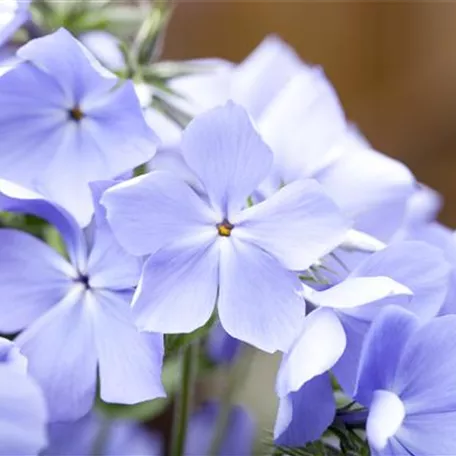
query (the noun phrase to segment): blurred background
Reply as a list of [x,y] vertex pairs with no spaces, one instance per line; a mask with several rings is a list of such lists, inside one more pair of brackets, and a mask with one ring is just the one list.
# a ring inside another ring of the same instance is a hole
[[419,179],[444,194],[446,204],[440,219],[444,222],[456,228],[456,50],[456,2],[427,1],[390,2],[386,1],[312,1],[298,0],[290,2],[280,0],[260,1],[202,1],[176,0],[177,7],[171,22],[165,49],[165,57],[175,59],[214,56],[240,62],[268,33],[276,33],[291,44],[305,61],[322,66],[338,91],[349,118],[356,123],[375,148],[406,162]]

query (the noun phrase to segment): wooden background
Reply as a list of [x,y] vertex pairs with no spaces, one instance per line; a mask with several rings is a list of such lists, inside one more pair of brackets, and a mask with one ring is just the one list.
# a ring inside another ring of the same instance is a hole
[[376,148],[405,161],[412,169],[420,180],[436,188],[445,196],[446,206],[440,219],[456,228],[456,2],[429,1],[389,2],[360,1],[356,2],[300,1],[197,1],[177,0],[177,6],[169,31],[165,57],[182,58],[217,56],[238,61],[248,54],[267,33],[277,33],[295,47],[304,60],[322,65],[338,91],[349,117],[356,122]]

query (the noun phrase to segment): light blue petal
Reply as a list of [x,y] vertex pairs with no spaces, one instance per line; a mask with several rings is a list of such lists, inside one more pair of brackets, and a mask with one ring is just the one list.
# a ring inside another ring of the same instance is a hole
[[245,60],[235,67],[231,81],[231,95],[235,101],[245,106],[254,118],[258,118],[268,104],[279,92],[288,81],[299,71],[305,66],[296,53],[290,46],[275,35],[268,35],[260,44]]
[[334,161],[338,156],[336,145],[347,131],[347,125],[344,113],[334,89],[326,78],[322,70],[316,67],[310,68],[304,66],[287,83],[279,93],[268,105],[258,121],[259,129],[266,143],[271,147],[275,156],[274,169],[283,182],[288,183],[298,179],[311,177]]
[[90,277],[90,286],[93,288],[106,288],[112,290],[125,290],[136,286],[139,280],[142,271],[143,261],[142,257],[136,257],[126,252],[120,245],[112,232],[111,228],[106,219],[106,209],[98,202],[104,191],[116,183],[116,181],[98,181],[90,184],[94,201],[95,214],[90,228],[92,231],[92,246],[88,260],[87,269],[87,276]]
[[213,233],[214,239],[217,234],[216,224],[222,221],[216,219],[215,215],[205,202],[185,183],[166,172],[154,172],[119,184],[109,189],[101,199],[102,204],[106,207],[108,220],[115,235],[120,243],[126,250],[135,255],[153,254],[162,248],[182,239],[186,239],[206,233]]
[[359,364],[358,377],[355,395],[356,400],[366,406],[370,405],[374,391],[379,390],[386,390],[396,393],[405,401],[396,381],[397,372],[401,365],[401,357],[410,337],[416,332],[419,325],[418,318],[413,314],[398,306],[387,306],[374,321],[365,339],[361,353]]
[[40,240],[26,233],[10,229],[0,229],[0,267],[2,271],[0,275],[0,293],[2,297],[0,308],[0,331],[4,333],[13,334],[23,329],[32,323],[60,301],[69,292],[77,273],[65,259]]
[[54,33],[32,40],[18,50],[18,56],[22,59],[28,61],[45,73],[55,77],[64,93],[70,109],[72,104],[79,104],[85,97],[87,93],[92,92],[102,93],[111,90],[116,84],[118,80],[116,76],[102,67],[83,45],[64,28],[60,28]]
[[388,441],[386,446],[383,450],[379,451],[375,450],[372,446],[370,449],[372,456],[410,456],[410,453],[397,439],[393,438]]
[[289,269],[296,270],[303,270],[331,251],[343,241],[350,224],[343,216],[335,204],[327,197],[318,183],[312,180],[301,180],[288,185],[267,200],[243,211],[236,217],[229,220],[235,227],[233,233],[239,239],[247,240],[274,256]]
[[396,435],[403,422],[406,412],[403,402],[397,395],[390,391],[379,389],[373,392],[366,424],[366,435],[371,447],[378,451],[380,451],[387,447],[389,440]]
[[290,394],[280,399],[278,412],[275,425],[274,434],[275,444],[293,447],[300,447],[304,446],[308,443],[319,439],[333,421],[336,411],[336,405],[331,384],[331,381],[328,373],[324,373],[308,382],[297,391]]
[[456,365],[456,340],[454,336],[456,329],[456,316],[450,315],[434,319],[419,329],[410,337],[398,367],[394,381],[394,390],[405,403],[408,414],[443,412],[454,412],[456,408],[456,383],[455,379]]
[[29,16],[28,8],[31,0],[18,0],[20,1],[7,2],[9,3],[3,2],[0,6],[0,15],[2,18],[2,22],[0,26],[0,46],[2,47],[12,36],[21,25],[28,20]]
[[6,365],[18,372],[25,374],[27,373],[27,361],[18,348],[14,343],[7,339],[0,337],[0,365]]
[[364,339],[370,327],[370,323],[350,316],[342,312],[338,312],[339,318],[343,326],[346,336],[346,347],[343,354],[335,365],[332,370],[345,393],[350,396],[353,396],[355,388],[358,368]]
[[437,222],[419,224],[409,228],[404,235],[407,239],[423,241],[440,249],[448,262],[451,266],[451,270],[449,284],[449,289],[444,303],[440,311],[441,314],[456,314],[456,238],[453,230]]
[[173,147],[160,147],[153,159],[148,163],[150,171],[166,171],[173,174],[175,176],[180,178],[189,184],[198,194],[204,194],[204,188],[198,178],[185,161],[178,145]]
[[48,405],[50,420],[55,421],[73,420],[81,417],[90,410],[95,396],[97,359],[90,310],[84,305],[81,286],[76,286],[58,305],[45,314],[20,335],[16,340],[17,344],[21,351],[28,359],[29,372],[37,381],[43,390]]
[[182,146],[183,155],[189,166],[199,178],[204,186],[211,202],[219,217],[228,219],[244,206],[247,199],[266,176],[272,164],[272,153],[254,128],[247,113],[241,106],[228,102],[225,106],[213,109],[195,118],[189,125],[183,133]]
[[0,113],[0,133],[2,140],[3,153],[0,158],[1,169],[0,176],[6,179],[10,179],[32,188],[53,156],[59,149],[65,135],[65,124],[69,117],[64,105],[65,101],[62,91],[52,77],[41,72],[28,63],[21,63],[0,77],[0,103],[4,108]]
[[[383,250],[372,255],[355,269],[351,275],[357,277],[364,277],[387,276],[406,286],[414,293],[410,301],[400,301],[395,297],[391,297],[382,301],[382,305],[393,304],[399,304],[413,312],[423,320],[431,318],[437,314],[445,299],[448,286],[450,268],[441,251],[437,248],[423,242],[415,241],[394,243]],[[351,314],[363,319],[363,312],[369,312],[368,308],[353,309]],[[365,315],[367,320],[370,316]]]
[[[384,276],[374,277],[354,277],[350,276],[341,282],[325,290],[316,291],[305,285],[305,299],[314,304],[323,307],[338,309],[343,312],[349,309],[356,309],[361,306],[367,305],[384,298],[394,296],[406,296],[411,297],[412,293],[410,289],[388,277]],[[353,310],[355,315],[357,310]]]
[[300,282],[296,275],[284,269],[275,258],[256,246],[231,237],[218,239],[221,247],[220,272],[220,282],[218,306],[220,320],[223,327],[231,336],[255,346],[267,352],[286,351],[297,336],[302,324],[305,313],[305,304],[299,293],[301,288]]
[[407,204],[407,208],[404,225],[404,230],[408,231],[435,221],[443,205],[443,197],[435,190],[423,184],[419,184],[413,194],[409,199]]
[[277,377],[276,393],[281,397],[298,390],[307,382],[331,369],[343,353],[346,345],[346,337],[344,329],[336,313],[331,309],[319,308],[310,313],[304,320],[301,332],[289,351],[284,356]]
[[[168,101],[182,110],[189,113],[194,116],[220,105],[224,104],[227,100],[231,98],[232,93],[231,87],[233,79],[233,72],[238,66],[230,61],[218,58],[198,58],[182,62],[185,64],[189,64],[201,70],[193,74],[173,78],[169,80],[169,86],[178,96],[169,97]],[[165,145],[170,143],[164,141]]]
[[396,440],[404,447],[408,450],[407,454],[411,454],[423,456],[437,456],[435,455],[450,456],[456,454],[456,435],[455,431],[456,415],[456,410],[443,413],[430,413],[411,415],[407,415],[402,427],[396,435]]
[[401,163],[375,151],[368,149],[355,140],[345,148],[346,153],[342,154],[338,161],[325,169],[323,173],[319,174],[318,179],[329,194],[344,211],[356,220],[356,228],[379,238],[384,241],[388,240],[402,224],[408,199],[413,193],[415,189],[415,181],[410,171]]
[[163,249],[149,258],[144,266],[143,275],[137,288],[133,305],[133,312],[140,329],[147,331],[166,333],[188,333],[205,324],[211,316],[215,306],[217,293],[219,268],[219,253],[212,237],[206,236],[182,243]]
[[163,336],[158,334],[140,334],[133,321],[128,294],[117,293],[105,290],[95,290],[87,293],[84,304],[89,307],[93,317],[95,343],[97,352],[100,383],[100,397],[107,402],[131,404],[166,396],[161,382],[161,373],[163,353]]
[[30,191],[11,182],[0,179],[0,210],[17,213],[31,214],[44,219],[56,227],[64,239],[67,250],[72,263],[76,267],[83,270],[86,265],[86,256],[87,254],[85,240],[82,231],[73,217],[63,208],[53,203],[37,193]]
[[42,393],[34,380],[8,365],[1,364],[0,369],[0,456],[10,456],[37,455],[47,442],[47,431],[46,427],[47,419],[46,405]]
[[114,90],[81,102],[81,110],[87,115],[80,122],[82,133],[88,137],[88,146],[91,150],[80,150],[81,163],[90,161],[92,168],[84,169],[87,182],[97,180],[113,178],[149,161],[155,153],[158,139],[154,132],[148,127],[144,119],[132,81],[124,81],[122,85]]

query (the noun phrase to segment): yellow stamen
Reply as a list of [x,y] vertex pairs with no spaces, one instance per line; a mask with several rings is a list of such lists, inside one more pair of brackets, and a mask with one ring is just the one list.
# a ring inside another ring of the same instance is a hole
[[84,114],[79,107],[80,106],[75,106],[74,108],[70,110],[70,116],[73,120],[78,121],[80,121],[84,116]]
[[220,236],[229,237],[231,234],[231,232],[234,227],[231,223],[226,220],[225,220],[221,223],[217,224],[217,226],[218,232]]

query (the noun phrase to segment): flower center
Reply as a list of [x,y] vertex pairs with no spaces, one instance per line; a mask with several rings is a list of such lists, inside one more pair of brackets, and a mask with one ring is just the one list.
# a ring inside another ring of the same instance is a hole
[[76,106],[70,110],[69,113],[70,118],[74,120],[75,121],[79,121],[85,116],[83,112],[81,110],[79,106]]
[[229,237],[231,234],[231,232],[234,227],[230,222],[225,219],[224,221],[216,225],[217,227],[218,233],[220,236]]
[[89,283],[90,279],[88,275],[84,274],[80,274],[78,278],[78,282],[82,284],[86,289],[88,289],[90,288],[90,284]]

